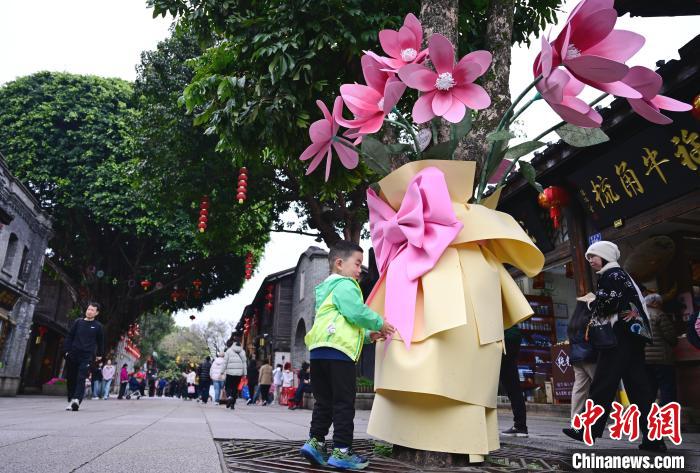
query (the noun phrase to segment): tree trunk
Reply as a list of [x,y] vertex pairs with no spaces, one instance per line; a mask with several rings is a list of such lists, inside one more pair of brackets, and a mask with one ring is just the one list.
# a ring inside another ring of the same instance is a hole
[[[457,30],[458,26],[459,4],[459,0],[422,0],[421,5],[420,17],[424,30],[424,47],[427,47],[427,39],[434,33],[439,33],[446,37],[454,45],[458,45],[458,34]],[[437,128],[438,132],[438,142],[448,141],[450,136],[450,128],[448,123],[444,120],[440,120],[440,124]]]
[[455,154],[455,159],[477,161],[477,177],[489,152],[489,144],[486,140],[486,135],[495,129],[504,113],[511,105],[509,82],[511,58],[513,20],[515,7],[515,0],[491,0],[488,10],[487,31],[485,41],[487,50],[493,54],[493,62],[487,73],[482,77],[482,84],[491,98],[492,103],[490,107],[479,112],[472,129],[468,136],[460,142]]

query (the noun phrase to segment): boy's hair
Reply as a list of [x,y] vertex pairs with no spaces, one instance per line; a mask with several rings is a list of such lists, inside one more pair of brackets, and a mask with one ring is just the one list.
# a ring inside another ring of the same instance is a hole
[[86,307],[86,308],[91,306],[95,308],[99,313],[101,310],[101,304],[97,302],[93,301],[89,301]]
[[355,243],[350,241],[345,240],[341,240],[335,244],[331,247],[328,255],[330,271],[333,272],[334,268],[335,261],[338,259],[345,260],[351,257],[354,252],[363,252],[362,247]]

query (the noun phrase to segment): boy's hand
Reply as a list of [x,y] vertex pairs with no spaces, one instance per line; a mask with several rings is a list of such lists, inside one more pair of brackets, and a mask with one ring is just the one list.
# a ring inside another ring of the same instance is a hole
[[369,336],[372,342],[376,342],[377,341],[382,340],[382,341],[386,339],[386,336],[384,335],[380,332],[371,332]]
[[394,326],[387,321],[385,319],[384,322],[381,328],[380,329],[381,334],[385,337],[391,335],[393,335],[395,331],[396,330]]

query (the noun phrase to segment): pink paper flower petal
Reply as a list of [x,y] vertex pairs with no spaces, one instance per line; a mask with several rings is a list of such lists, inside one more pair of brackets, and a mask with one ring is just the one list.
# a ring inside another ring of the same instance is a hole
[[436,33],[429,38],[428,43],[429,55],[438,74],[445,73],[445,72],[452,73],[455,59],[454,48],[452,44],[445,36]]
[[426,48],[418,53],[417,57],[415,58],[414,63],[422,63],[428,55],[429,54],[429,50]]
[[383,91],[386,82],[389,78],[390,74],[381,70],[384,64],[379,62],[370,56],[366,54],[361,57],[361,64],[364,78],[367,85],[378,92]]
[[[333,111],[333,117],[342,116],[343,106],[343,100],[341,96],[337,96],[334,102]],[[331,119],[332,129],[332,135],[335,136],[339,129],[339,125],[335,119]]]
[[628,85],[621,81],[615,81],[617,82],[606,83],[602,83],[586,82],[590,85],[600,90],[619,97],[632,98],[641,98],[642,94]]
[[360,116],[373,113],[378,110],[378,105],[383,96],[370,87],[357,84],[345,84],[340,87],[341,95],[347,106],[356,116]]
[[386,60],[390,58],[388,58],[381,56],[371,51],[367,50],[362,52],[364,53],[364,54],[370,57],[379,63],[384,64],[386,64]]
[[309,135],[313,143],[319,142],[324,143],[331,139],[332,134],[332,130],[330,121],[323,119],[312,123],[309,129]]
[[394,58],[400,57],[400,47],[399,43],[398,32],[393,30],[386,29],[380,31],[378,35],[381,46],[385,53],[390,56]]
[[[384,62],[388,68],[389,72],[396,72],[402,68],[403,67],[407,65],[407,63],[400,59],[386,58]],[[387,69],[382,69],[382,71],[387,71]]]
[[327,152],[330,152],[330,146],[328,143],[327,150],[325,145],[314,157],[306,171],[306,175],[310,175],[319,165],[322,161]]
[[452,94],[448,91],[438,91],[434,96],[432,103],[432,107],[433,113],[437,116],[441,116],[445,114],[451,106],[453,101]]
[[423,40],[423,31],[422,26],[420,22],[414,14],[410,13],[406,15],[404,21],[404,25],[410,29],[413,33],[417,43],[420,46]]
[[555,69],[550,75],[550,76],[539,81],[536,87],[538,91],[547,102],[552,103],[561,103],[564,96],[566,86],[570,80],[571,76],[562,70],[560,69]]
[[679,112],[689,111],[693,108],[691,105],[674,99],[666,96],[660,95],[656,95],[650,102],[655,106],[661,109],[670,111]]
[[494,184],[498,183],[503,176],[511,165],[511,161],[507,159],[502,159],[494,172],[488,180],[488,184]]
[[[358,153],[350,148],[338,142],[334,142],[332,146],[335,150],[343,166],[348,169],[353,169],[358,166],[359,158]],[[345,143],[351,144],[346,141],[344,139]]]
[[564,60],[564,64],[570,71],[583,80],[605,83],[613,82],[621,80],[627,73],[629,69],[626,65],[603,57],[586,55]]
[[650,122],[662,125],[667,125],[673,122],[670,118],[660,113],[656,107],[643,99],[628,99],[628,102],[633,110],[638,114]]
[[590,15],[585,18],[585,26],[572,28],[569,45],[574,46],[580,51],[584,51],[606,38],[614,28],[617,18],[617,11],[611,8],[598,11]]
[[399,45],[402,50],[412,48],[417,50],[416,46],[420,47],[420,44],[417,43],[417,40],[412,30],[405,26],[402,26],[398,32]]
[[430,120],[435,117],[435,115],[432,110],[432,104],[433,98],[436,92],[430,92],[425,94],[418,98],[413,107],[412,112],[412,116],[414,121],[419,124],[424,123]]
[[481,76],[487,71],[491,64],[492,60],[492,55],[490,52],[482,50],[478,50],[470,53],[464,56],[459,62],[457,68],[461,63],[466,62],[472,63],[478,65],[480,70],[477,77]]
[[550,104],[551,108],[565,121],[574,125],[586,128],[599,128],[602,122],[602,118],[598,112],[591,108],[583,101],[575,97],[565,97],[564,103],[560,104]]
[[481,75],[481,67],[479,64],[469,61],[464,61],[464,57],[455,67],[453,73],[453,78],[457,84],[470,83],[472,82]]
[[621,62],[625,62],[641,49],[645,42],[645,37],[636,33],[624,30],[613,30],[610,34],[601,41],[586,49],[586,54],[599,56],[614,60]]
[[398,79],[390,79],[386,84],[384,90],[384,105],[383,110],[384,114],[388,114],[396,105],[399,101],[403,94],[406,88],[406,85]]
[[380,112],[372,116],[366,118],[358,131],[363,135],[375,133],[380,130],[383,124],[384,120],[384,114]]
[[541,46],[542,44],[541,52],[539,56],[539,64],[540,72],[535,74],[536,75],[542,74],[545,79],[551,74],[553,61],[552,48],[550,44],[544,35],[543,35],[541,39]]
[[450,91],[461,103],[474,110],[480,110],[489,107],[491,103],[491,99],[485,90],[479,85],[471,83],[473,84],[465,84],[455,87]]
[[325,120],[329,121],[327,122],[332,122],[332,117],[326,105],[320,100],[316,100],[316,103],[319,108],[322,112]]
[[313,143],[306,148],[304,152],[300,155],[299,159],[302,161],[305,161],[309,159],[313,156],[320,152],[328,143],[326,142],[320,142],[318,143]]
[[327,182],[329,178],[332,162],[332,150],[330,146],[329,146],[326,159],[325,180]]
[[623,80],[623,82],[639,92],[645,100],[649,100],[657,95],[662,86],[663,81],[660,75],[653,71],[643,66],[633,66]]
[[464,104],[458,100],[453,100],[452,104],[447,112],[442,115],[443,118],[449,122],[454,123],[459,123],[464,117],[467,111],[467,110]]
[[425,92],[431,91],[435,89],[435,85],[437,78],[437,74],[422,65],[416,64],[410,64],[401,68],[398,73],[400,79],[409,87]]

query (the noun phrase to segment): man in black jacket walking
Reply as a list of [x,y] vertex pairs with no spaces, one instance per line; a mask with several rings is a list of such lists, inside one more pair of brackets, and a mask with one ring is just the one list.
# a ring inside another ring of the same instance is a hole
[[199,378],[199,387],[201,399],[204,404],[208,402],[211,383],[210,371],[211,369],[211,359],[208,355],[197,369],[197,375]]
[[71,327],[70,331],[64,342],[64,350],[66,361],[66,368],[67,390],[69,405],[66,410],[78,411],[85,392],[85,382],[93,358],[97,354],[96,361],[100,360],[104,350],[104,337],[102,324],[95,319],[100,309],[100,304],[95,302],[89,302],[85,314],[85,318],[76,320]]

